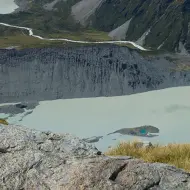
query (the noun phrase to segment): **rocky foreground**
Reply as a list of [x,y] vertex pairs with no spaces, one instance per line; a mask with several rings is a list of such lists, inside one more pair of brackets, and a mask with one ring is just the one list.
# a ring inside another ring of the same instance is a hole
[[49,132],[42,132],[25,128],[20,126],[8,126],[0,125],[0,189],[4,190],[8,189],[13,190],[29,189],[48,190],[129,190],[186,190],[190,189],[190,174],[169,165],[157,163],[146,163],[141,160],[128,157],[108,157],[102,154],[96,148],[80,139],[69,134],[56,134]]

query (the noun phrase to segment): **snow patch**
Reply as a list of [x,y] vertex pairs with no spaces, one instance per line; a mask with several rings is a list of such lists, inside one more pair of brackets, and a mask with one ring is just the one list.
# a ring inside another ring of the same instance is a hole
[[178,49],[181,55],[188,55],[188,53],[185,47],[184,48],[184,44],[181,42],[179,42],[179,48]]

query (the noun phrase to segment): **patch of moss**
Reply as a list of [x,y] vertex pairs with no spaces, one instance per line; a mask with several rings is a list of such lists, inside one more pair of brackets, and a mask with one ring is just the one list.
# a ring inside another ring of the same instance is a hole
[[7,125],[9,124],[5,119],[1,119],[0,117],[0,124]]

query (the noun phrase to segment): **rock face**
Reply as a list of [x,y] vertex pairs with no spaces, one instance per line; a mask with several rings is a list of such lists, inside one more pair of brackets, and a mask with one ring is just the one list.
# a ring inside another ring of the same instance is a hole
[[190,73],[188,69],[178,70],[176,65],[170,61],[158,56],[157,57],[141,56],[137,51],[128,49],[127,47],[122,47],[114,45],[95,45],[93,46],[58,48],[28,49],[18,51],[13,49],[11,50],[0,50],[0,103],[4,102],[8,102],[48,100],[62,98],[81,98],[88,97],[109,96],[124,95],[171,87],[190,85]]
[[[92,26],[99,30],[101,30],[109,32],[121,26],[125,23],[131,19],[130,25],[126,31],[125,27],[122,29],[125,33],[125,39],[133,41],[137,41],[143,36],[144,36],[143,45],[155,49],[163,49],[173,51],[182,51],[181,44],[184,50],[185,49],[189,52],[189,38],[190,32],[189,28],[190,16],[190,0],[167,0],[169,1],[161,0],[121,0],[105,0],[100,7],[96,11],[93,15],[92,19],[89,22],[91,21]],[[119,32],[117,37],[120,36]],[[146,36],[143,35],[147,33]]]
[[128,157],[107,157],[103,155],[97,156],[101,153],[96,148],[75,137],[68,134],[56,134],[49,132],[41,132],[29,129],[19,126],[6,126],[0,125],[0,189],[4,190],[8,190],[12,189],[17,190],[23,189],[30,190],[36,189],[45,190],[106,190],[167,190],[186,190],[190,189],[190,174],[169,165],[156,163],[152,164]]

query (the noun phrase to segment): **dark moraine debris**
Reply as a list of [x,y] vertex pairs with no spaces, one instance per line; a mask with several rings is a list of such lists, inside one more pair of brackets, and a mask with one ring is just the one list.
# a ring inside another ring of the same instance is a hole
[[39,106],[39,103],[35,101],[31,101],[29,102],[22,102],[15,105],[16,107],[21,109],[25,109],[29,110],[30,109],[34,109],[38,104]]
[[151,134],[154,133],[159,133],[159,129],[153,126],[149,125],[144,125],[144,126],[132,128],[123,128],[121,129],[108,134],[108,135],[112,134],[119,133],[123,135],[129,135],[138,136],[151,137],[158,136],[158,134]]
[[19,114],[24,112],[24,109],[21,109],[14,105],[2,105],[4,106],[0,106],[0,113],[8,114],[12,115]]
[[23,109],[28,107],[26,106],[28,105],[24,104],[19,103],[19,104],[14,105],[18,108]]
[[9,105],[3,105],[1,106],[0,104],[0,113],[8,114],[12,115],[21,114],[19,113],[24,113],[26,108],[26,110],[31,110],[35,109],[35,107],[40,103],[36,102],[23,102],[25,103],[21,103]]

